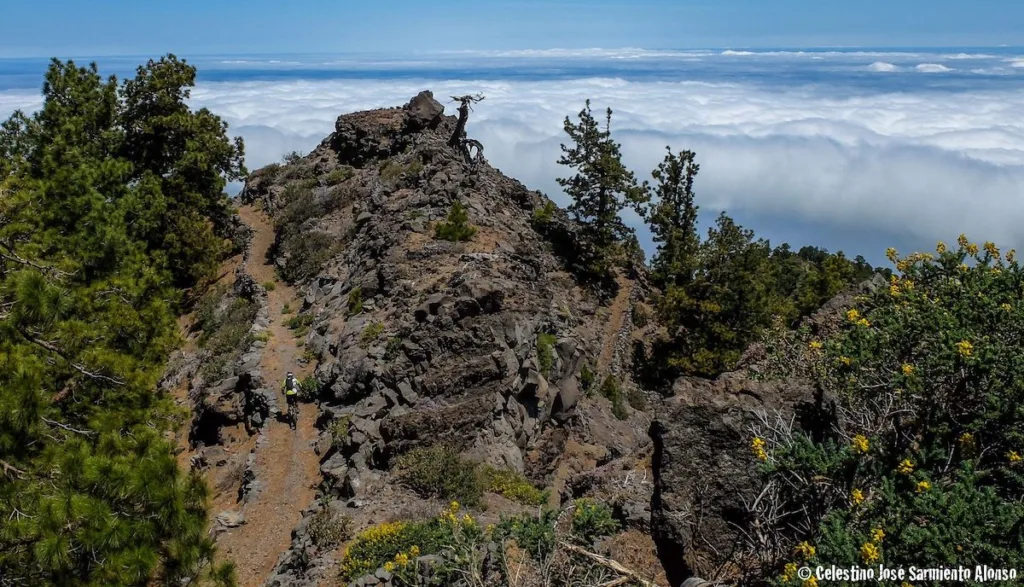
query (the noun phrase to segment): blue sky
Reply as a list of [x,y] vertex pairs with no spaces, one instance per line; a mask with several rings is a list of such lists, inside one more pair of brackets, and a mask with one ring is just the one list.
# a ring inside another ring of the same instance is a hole
[[1017,0],[871,0],[848,1],[816,0],[569,0],[557,2],[548,0],[380,0],[376,1],[326,0],[250,0],[246,2],[215,0],[144,1],[114,0],[87,3],[82,0],[51,0],[45,3],[18,1],[4,7],[5,26],[0,44],[0,57],[50,56],[147,55],[172,51],[183,54],[346,52],[397,52],[481,49],[616,47],[674,48],[697,47],[930,46],[965,46],[1024,45],[1024,3]]

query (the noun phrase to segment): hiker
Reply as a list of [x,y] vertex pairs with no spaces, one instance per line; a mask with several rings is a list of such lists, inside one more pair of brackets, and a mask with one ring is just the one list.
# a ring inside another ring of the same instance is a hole
[[298,393],[299,385],[292,372],[288,372],[283,385],[283,390],[286,398],[288,419],[289,419],[289,426],[295,430],[298,410]]

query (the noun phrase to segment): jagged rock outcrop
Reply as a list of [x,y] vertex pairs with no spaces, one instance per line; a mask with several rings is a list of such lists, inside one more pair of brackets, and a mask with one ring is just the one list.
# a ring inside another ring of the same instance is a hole
[[[316,446],[325,483],[322,499],[347,504],[349,513],[390,511],[400,489],[393,483],[392,470],[396,457],[418,447],[444,443],[488,465],[528,472],[536,481],[550,484],[567,437],[581,434],[614,445],[592,468],[634,449],[645,440],[646,421],[619,422],[601,404],[588,406],[587,425],[579,432],[548,433],[572,426],[583,399],[579,375],[584,364],[597,371],[605,324],[598,296],[574,275],[574,264],[583,250],[572,222],[544,196],[482,162],[468,162],[448,141],[457,123],[427,91],[403,107],[342,115],[331,134],[309,155],[288,165],[256,171],[248,180],[241,199],[260,203],[280,224],[276,254],[281,267],[309,258],[301,239],[317,238],[332,252],[303,287],[302,315],[311,317],[311,330],[304,344],[317,361],[321,436]],[[273,585],[298,585],[316,575],[320,565],[297,529],[291,550],[282,556]],[[436,239],[433,230],[457,200],[464,205],[477,232],[470,242],[456,243]],[[629,515],[641,517],[641,505]]]

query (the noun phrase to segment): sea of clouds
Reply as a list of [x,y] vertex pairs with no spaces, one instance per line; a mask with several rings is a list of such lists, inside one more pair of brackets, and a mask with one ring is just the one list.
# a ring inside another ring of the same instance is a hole
[[[480,92],[487,96],[470,117],[469,134],[483,142],[488,160],[507,174],[566,203],[554,179],[565,172],[557,166],[564,117],[577,113],[589,97],[595,109],[614,108],[613,133],[622,144],[626,161],[645,180],[667,147],[696,150],[701,169],[696,188],[706,227],[710,215],[724,209],[776,243],[817,244],[880,261],[886,246],[923,248],[965,232],[972,238],[1013,246],[1024,246],[1020,227],[1024,218],[1024,93],[1018,84],[934,91],[920,85],[906,91],[845,92],[821,83],[770,84],[736,81],[653,81],[601,78],[538,80],[440,80],[424,78],[203,82],[193,92],[193,102],[219,113],[245,141],[249,168],[258,168],[293,150],[308,152],[330,132],[339,113],[402,104],[422,89],[430,89],[453,112],[449,96]],[[944,64],[920,62],[916,55],[902,56],[906,64],[892,65],[901,55],[865,52],[859,69],[866,75],[940,76],[953,69],[952,63],[979,58],[970,54],[945,55]],[[38,108],[39,99],[28,91],[0,92],[0,115],[17,108]],[[1008,67],[1018,67],[1022,61],[1007,59]],[[631,54],[617,53],[611,59],[629,58]]]

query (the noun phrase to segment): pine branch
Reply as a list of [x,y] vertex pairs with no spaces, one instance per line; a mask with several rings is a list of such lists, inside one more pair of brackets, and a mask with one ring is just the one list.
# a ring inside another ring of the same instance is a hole
[[13,247],[8,243],[0,240],[0,248],[5,252],[0,252],[0,258],[13,262],[20,265],[33,268],[45,274],[52,275],[59,278],[67,277],[69,274],[56,268],[40,264],[22,257],[15,252]]
[[3,460],[0,460],[0,467],[5,475],[11,475],[12,478],[24,478],[26,473]]
[[65,424],[42,417],[41,419],[46,423],[55,426],[59,427],[67,431],[75,433],[86,436],[92,436],[96,434],[95,432],[86,430],[81,430],[77,429]]
[[71,360],[65,353],[52,343],[37,338],[32,335],[22,327],[18,326],[17,330],[25,339],[58,356],[65,360],[72,368],[81,374],[92,379],[102,381],[116,385],[125,385],[124,381],[111,377],[89,371],[83,366]]

